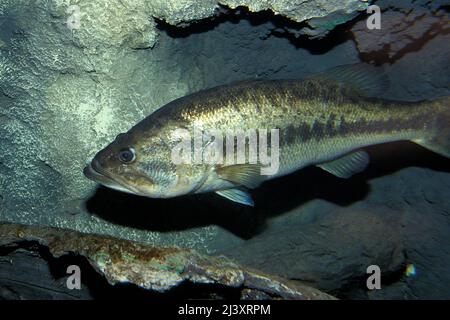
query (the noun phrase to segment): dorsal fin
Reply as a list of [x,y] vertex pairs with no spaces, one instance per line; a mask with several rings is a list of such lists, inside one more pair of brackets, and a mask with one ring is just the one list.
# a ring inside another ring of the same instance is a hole
[[313,75],[309,79],[329,80],[340,84],[351,89],[361,96],[373,97],[382,95],[385,91],[389,89],[390,82],[382,67],[376,67],[370,64],[358,63],[357,64],[343,65],[331,68],[320,73]]

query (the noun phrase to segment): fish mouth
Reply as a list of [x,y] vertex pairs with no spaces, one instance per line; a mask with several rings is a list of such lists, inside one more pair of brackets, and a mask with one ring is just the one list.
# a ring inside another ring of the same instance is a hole
[[113,178],[111,176],[106,170],[104,170],[96,159],[93,159],[91,163],[90,163],[83,169],[83,173],[87,178],[103,185],[109,188],[120,191],[133,194],[138,194],[137,190],[129,186],[127,186]]

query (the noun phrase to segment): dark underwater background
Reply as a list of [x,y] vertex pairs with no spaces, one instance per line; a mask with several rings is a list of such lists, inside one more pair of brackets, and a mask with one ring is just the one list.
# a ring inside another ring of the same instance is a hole
[[[301,78],[334,66],[361,62],[374,64],[385,69],[392,85],[383,98],[410,101],[450,96],[450,44],[449,1],[369,1],[381,7],[381,30],[367,30],[366,1],[329,1],[321,7],[313,1],[279,2],[268,9],[261,1],[224,1],[214,10],[208,1],[192,2],[190,6],[169,7],[150,1],[112,1],[107,7],[104,0],[77,2],[82,12],[80,29],[67,28],[66,4],[59,1],[0,1],[0,222],[56,227],[138,241],[157,246],[177,246],[190,248],[207,255],[225,255],[240,264],[316,288],[342,299],[450,299],[450,160],[407,142],[398,142],[367,148],[372,160],[367,170],[345,181],[312,167],[266,183],[252,193],[256,204],[254,208],[239,205],[213,194],[195,195],[170,199],[148,199],[100,187],[83,176],[82,170],[87,162],[116,136],[171,100],[202,89],[241,80]],[[382,289],[371,291],[366,288],[367,266],[376,264],[382,270]],[[12,272],[0,264],[0,276]],[[415,275],[406,272],[408,266],[416,268]],[[81,298],[97,297],[86,292]]]

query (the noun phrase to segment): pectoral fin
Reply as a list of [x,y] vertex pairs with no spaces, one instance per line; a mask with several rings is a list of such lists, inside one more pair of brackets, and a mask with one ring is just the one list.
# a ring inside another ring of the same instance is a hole
[[250,194],[244,191],[237,189],[229,189],[225,190],[215,191],[217,194],[230,200],[239,203],[250,206],[254,206],[254,202]]
[[238,165],[233,165],[221,167],[216,169],[218,176],[223,179],[231,182],[239,186],[244,186],[248,188],[254,188],[258,186],[262,181],[261,166],[256,164],[236,164]]
[[360,172],[364,170],[367,166],[369,162],[369,155],[364,151],[356,151],[345,156],[326,163],[318,164],[317,166],[330,173],[338,177],[343,178],[348,178],[355,174]]

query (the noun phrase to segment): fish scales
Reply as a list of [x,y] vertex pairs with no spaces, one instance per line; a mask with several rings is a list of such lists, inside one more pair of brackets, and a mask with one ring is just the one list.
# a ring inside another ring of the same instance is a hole
[[[318,161],[325,161],[357,147],[402,139],[413,139],[422,135],[428,121],[431,117],[426,103],[411,103],[382,100],[354,95],[351,90],[328,81],[312,80],[300,81],[292,80],[247,82],[236,85],[218,87],[213,90],[207,90],[193,97],[191,101],[177,107],[182,119],[192,126],[204,129],[217,129],[223,131],[240,129],[244,130],[262,128],[280,130],[280,171],[278,176]],[[435,111],[439,112],[440,106],[436,105]],[[304,163],[298,163],[301,158]]]

